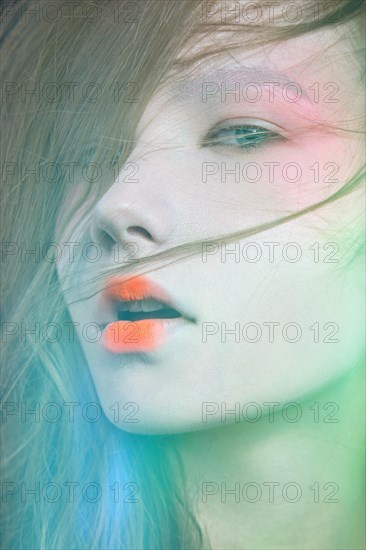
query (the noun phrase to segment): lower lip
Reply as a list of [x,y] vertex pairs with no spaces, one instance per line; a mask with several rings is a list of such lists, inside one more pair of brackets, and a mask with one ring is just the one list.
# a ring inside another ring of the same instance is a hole
[[163,346],[170,336],[177,328],[186,323],[185,318],[179,317],[180,318],[162,319],[147,319],[133,322],[129,321],[118,321],[108,324],[105,329],[103,334],[102,341],[104,348],[110,352],[118,354],[123,353],[127,353],[150,352],[158,349]]

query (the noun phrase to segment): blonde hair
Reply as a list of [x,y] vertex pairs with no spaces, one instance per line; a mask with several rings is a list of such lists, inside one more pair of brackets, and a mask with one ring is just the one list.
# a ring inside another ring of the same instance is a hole
[[[135,129],[148,102],[169,73],[177,76],[198,59],[222,52],[219,48],[179,57],[180,52],[193,40],[217,29],[229,33],[226,48],[231,50],[283,40],[320,28],[354,20],[361,35],[364,27],[364,1],[339,0],[331,16],[326,9],[327,2],[319,3],[319,16],[315,21],[310,15],[312,2],[304,0],[302,21],[288,24],[279,21],[238,24],[234,21],[202,20],[202,0],[146,0],[139,4],[139,22],[132,22],[131,2],[119,1],[119,12],[130,16],[116,17],[115,3],[101,0],[92,2],[103,13],[96,23],[86,16],[87,1],[79,0],[75,5],[73,17],[50,20],[51,16],[36,21],[19,10],[16,3],[9,3],[3,40],[3,81],[8,84],[9,95],[3,103],[3,183],[2,238],[6,252],[3,264],[2,317],[15,330],[25,321],[29,328],[38,324],[67,326],[71,321],[58,280],[55,262],[34,259],[24,250],[46,246],[55,239],[55,222],[73,182],[62,174],[54,178],[45,177],[41,167],[48,163],[83,162],[90,159],[99,166],[104,176],[102,184],[85,184],[85,191],[69,213],[69,218],[88,200],[95,202],[113,182],[116,146],[121,166],[133,150]],[[81,419],[74,422],[19,421],[19,415],[9,413],[3,426],[2,477],[14,491],[21,483],[46,485],[54,480],[66,489],[65,482],[98,483],[103,489],[102,499],[95,503],[87,499],[76,502],[23,499],[3,503],[3,548],[122,548],[129,549],[208,548],[210,544],[195,518],[194,507],[185,491],[184,474],[174,447],[174,436],[138,436],[120,431],[103,417],[94,424]],[[2,390],[7,412],[20,411],[21,405],[98,401],[79,342],[67,340],[65,331],[61,339],[19,339],[18,333],[7,339],[3,351]],[[24,97],[17,90],[18,83],[26,83],[29,89],[49,83],[95,83],[100,91],[98,101],[88,101],[80,93],[72,102],[65,93],[53,101]],[[242,239],[321,207],[352,192],[365,178],[361,170],[338,191],[320,203],[260,227],[214,238],[215,242]],[[157,269],[163,262],[178,261],[201,252],[203,240],[176,247],[132,265],[130,272]],[[137,482],[139,503],[114,502],[114,493],[107,487],[116,482],[122,488],[129,482]],[[118,83],[137,83],[138,102],[125,100],[136,88],[124,89],[124,101],[115,102],[111,93]],[[22,172],[23,167],[39,167],[40,179],[32,184]],[[28,8],[37,9],[37,1],[24,2]]]

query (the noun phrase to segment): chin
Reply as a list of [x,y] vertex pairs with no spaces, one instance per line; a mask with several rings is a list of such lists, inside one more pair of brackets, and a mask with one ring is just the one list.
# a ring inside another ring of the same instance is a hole
[[203,424],[199,418],[188,420],[182,417],[174,417],[164,414],[158,414],[155,410],[155,415],[151,410],[146,414],[147,418],[139,418],[137,422],[132,422],[124,421],[116,422],[116,420],[108,409],[103,411],[104,412],[108,420],[117,428],[128,433],[140,435],[169,435],[192,432],[214,427],[211,423]]

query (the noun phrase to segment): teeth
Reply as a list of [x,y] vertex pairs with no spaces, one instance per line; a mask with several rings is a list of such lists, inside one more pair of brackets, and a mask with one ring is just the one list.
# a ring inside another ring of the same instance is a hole
[[141,312],[142,310],[142,304],[137,302],[131,302],[128,306],[127,311],[134,312]]
[[144,300],[141,302],[142,306],[142,311],[148,312],[150,311],[154,311],[164,309],[166,306],[160,302],[159,302],[155,300]]
[[155,311],[163,309],[167,306],[155,300],[138,300],[134,301],[124,302],[119,305],[119,311],[128,311],[136,313],[137,312],[148,312]]

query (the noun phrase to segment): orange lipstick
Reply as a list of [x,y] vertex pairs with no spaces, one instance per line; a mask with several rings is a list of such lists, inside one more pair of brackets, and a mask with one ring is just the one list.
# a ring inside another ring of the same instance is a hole
[[182,314],[174,308],[171,298],[163,289],[145,277],[140,276],[132,279],[120,278],[114,278],[110,279],[103,293],[103,298],[109,305],[117,320],[113,321],[106,325],[102,338],[102,343],[106,350],[116,354],[123,353],[152,352],[162,346],[172,332],[180,325],[186,321]]

